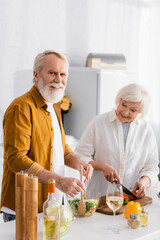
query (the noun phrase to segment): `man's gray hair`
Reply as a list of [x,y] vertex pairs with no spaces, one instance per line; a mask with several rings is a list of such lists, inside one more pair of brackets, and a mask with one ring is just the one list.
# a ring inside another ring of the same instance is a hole
[[[57,56],[59,58],[65,61],[69,67],[69,63],[66,57],[62,54],[58,52],[50,50],[45,50],[44,52],[40,53],[36,56],[35,61],[34,59],[33,71],[40,72],[44,59],[47,55],[53,54]],[[34,79],[33,80],[34,82]]]
[[148,112],[150,103],[150,96],[148,92],[145,88],[145,87],[139,84],[133,83],[135,84],[130,84],[120,89],[118,92],[115,100],[116,106],[118,105],[121,99],[125,100],[126,101],[137,102],[141,102],[141,106],[140,104],[141,110],[141,115],[142,119]]

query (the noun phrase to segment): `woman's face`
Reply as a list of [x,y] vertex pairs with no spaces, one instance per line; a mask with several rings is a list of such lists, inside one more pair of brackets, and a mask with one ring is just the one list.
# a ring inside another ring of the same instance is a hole
[[132,123],[130,122],[134,121],[138,114],[141,113],[141,109],[140,106],[141,102],[136,102],[126,101],[122,99],[121,99],[118,105],[116,110],[116,114],[118,118],[121,122],[128,123]]

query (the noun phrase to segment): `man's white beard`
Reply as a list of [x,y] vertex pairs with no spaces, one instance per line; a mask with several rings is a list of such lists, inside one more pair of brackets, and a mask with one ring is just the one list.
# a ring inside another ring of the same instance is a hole
[[[61,101],[64,95],[65,87],[62,83],[58,84],[57,83],[53,83],[45,85],[44,84],[43,78],[41,77],[40,76],[38,83],[38,89],[40,93],[44,99],[46,101],[50,103],[54,103],[53,104],[58,102]],[[53,87],[57,88],[61,87],[62,88],[57,91],[51,90],[50,91],[50,86],[54,86]]]

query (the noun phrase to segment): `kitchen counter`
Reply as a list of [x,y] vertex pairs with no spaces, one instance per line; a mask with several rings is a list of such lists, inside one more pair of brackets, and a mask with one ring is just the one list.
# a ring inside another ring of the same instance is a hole
[[[160,200],[156,195],[160,190],[160,182],[157,185],[147,190],[147,196],[153,197],[153,203],[145,206],[145,209],[148,213],[148,226],[143,228],[141,227],[137,229],[130,229],[127,225],[127,221],[123,214],[115,216],[102,214],[96,212],[93,216],[89,217],[82,217],[76,218],[71,227],[68,233],[61,237],[62,240],[99,240],[97,239],[104,240],[108,239],[113,240],[130,240],[134,239],[141,240],[160,240]],[[15,240],[15,220],[10,222],[0,224],[0,239],[9,240]],[[38,225],[38,240],[43,240],[43,232],[41,222]],[[113,226],[120,228],[120,233],[116,234],[107,231],[107,228]]]

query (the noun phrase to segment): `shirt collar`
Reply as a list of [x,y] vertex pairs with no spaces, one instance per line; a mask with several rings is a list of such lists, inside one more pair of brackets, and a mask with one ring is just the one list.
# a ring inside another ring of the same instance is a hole
[[109,112],[109,121],[112,122],[117,119],[117,116],[114,108],[113,110]]
[[[117,116],[114,108],[113,110],[109,112],[109,121],[112,122],[117,119],[119,118]],[[131,124],[135,122],[139,124],[140,120],[141,120],[140,116],[136,116],[138,117],[132,122],[131,123]]]
[[47,106],[44,100],[35,86],[33,86],[30,90],[29,92],[31,95],[38,109],[39,108],[46,106],[47,108]]

